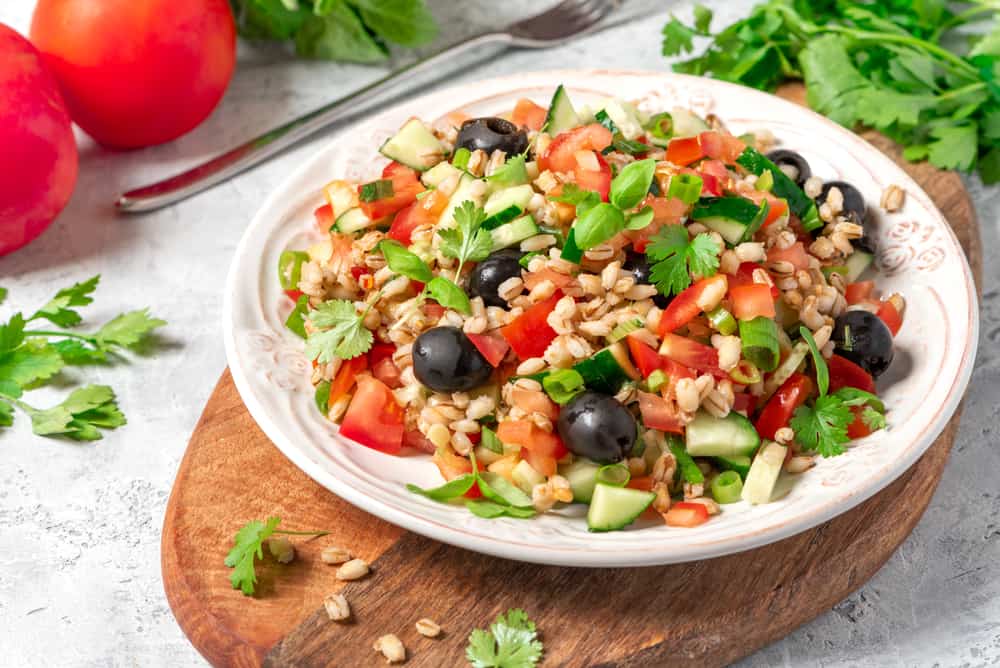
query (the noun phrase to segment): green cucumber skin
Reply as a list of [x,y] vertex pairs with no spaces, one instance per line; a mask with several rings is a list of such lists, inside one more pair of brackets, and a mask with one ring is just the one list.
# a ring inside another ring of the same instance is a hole
[[686,446],[688,454],[694,457],[713,457],[750,456],[759,446],[760,438],[752,423],[739,413],[731,412],[724,418],[716,418],[700,410],[686,427]]
[[774,195],[786,199],[792,212],[799,217],[807,231],[819,229],[823,224],[819,217],[815,202],[805,194],[803,190],[772,162],[763,155],[751,147],[747,147],[736,162],[752,173],[759,175],[766,171],[771,171],[774,181],[771,191]]
[[634,522],[650,505],[656,497],[655,493],[635,489],[596,484],[587,517],[588,530],[592,532],[603,532],[621,530]]
[[559,133],[570,129],[580,124],[579,116],[573,107],[565,88],[560,84],[554,93],[547,112],[544,128],[550,135],[554,136]]
[[425,172],[444,159],[444,147],[436,137],[419,121],[415,119],[411,119],[402,126],[397,133],[384,142],[378,150],[385,156],[420,172]]
[[614,395],[629,378],[628,374],[623,370],[609,349],[605,348],[589,358],[580,361],[573,367],[584,379],[585,385],[588,389]]
[[723,470],[731,470],[736,472],[740,475],[741,479],[745,480],[750,468],[752,461],[749,456],[717,456],[712,458],[715,463]]
[[873,262],[874,258],[871,254],[864,251],[856,250],[846,259],[847,271],[845,278],[848,283],[857,281],[860,276],[866,271]]
[[763,222],[768,210],[766,200],[760,206],[743,197],[715,197],[713,198],[701,198],[696,204],[691,214],[691,219],[699,221],[720,234],[729,244],[734,245],[751,239]]

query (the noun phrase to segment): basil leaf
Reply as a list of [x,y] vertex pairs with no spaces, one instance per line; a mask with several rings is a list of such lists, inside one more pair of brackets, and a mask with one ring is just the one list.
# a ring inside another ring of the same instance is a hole
[[653,210],[649,205],[637,212],[626,216],[626,229],[631,230],[641,230],[648,226],[653,220],[654,214]]
[[422,0],[350,0],[351,4],[358,9],[364,22],[380,37],[404,46],[416,47],[429,43],[437,36],[437,28],[433,17]]
[[880,398],[873,394],[853,387],[842,387],[832,394],[843,401],[846,406],[856,406],[867,405],[880,412],[884,413],[885,407]]
[[396,240],[384,239],[378,244],[378,248],[384,255],[388,265],[393,272],[423,283],[429,283],[434,277],[430,269],[422,259],[408,250]]
[[486,449],[497,454],[504,455],[504,450],[503,444],[497,435],[493,430],[486,427],[481,428],[481,445]]
[[533,508],[532,499],[516,486],[498,474],[489,472],[480,472],[479,477],[479,486],[484,496],[495,502],[520,508]]
[[468,500],[465,503],[467,509],[473,514],[479,517],[489,519],[505,516],[517,518],[529,518],[534,516],[535,512],[533,509],[521,508],[510,506],[506,506],[490,501],[482,499]]
[[428,292],[438,303],[447,308],[450,308],[467,315],[471,313],[471,305],[468,297],[463,290],[450,280],[441,276],[436,276],[425,285]]
[[577,247],[582,250],[587,250],[602,243],[622,231],[626,225],[623,213],[616,207],[608,203],[600,203],[581,214],[573,226],[573,236]]
[[610,191],[610,202],[620,209],[630,209],[635,207],[644,199],[648,192],[654,176],[656,162],[652,159],[646,159],[627,164],[612,181]]
[[384,61],[388,55],[386,48],[376,41],[368,31],[355,11],[342,0],[324,0],[323,9],[326,13],[321,16],[311,13],[294,36],[298,55],[313,58],[347,61],[361,63],[374,63]]
[[436,501],[447,501],[461,496],[468,492],[476,482],[476,477],[472,474],[465,474],[446,483],[438,487],[429,489],[424,489],[412,484],[407,484],[406,487],[410,492],[415,493]]

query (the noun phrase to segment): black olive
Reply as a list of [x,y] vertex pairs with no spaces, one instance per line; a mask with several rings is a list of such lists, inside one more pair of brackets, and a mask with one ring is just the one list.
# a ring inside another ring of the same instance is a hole
[[486,117],[465,121],[459,131],[456,143],[456,148],[463,147],[471,151],[482,150],[489,154],[496,150],[504,151],[508,156],[519,154],[525,151],[528,145],[528,141],[526,132],[505,119],[494,117]]
[[488,381],[494,369],[459,327],[439,326],[423,332],[414,342],[412,348],[413,366],[414,374],[418,381],[432,390],[440,392],[466,391],[482,385]]
[[588,458],[596,462],[611,463],[623,460],[632,449],[637,437],[637,424],[631,413],[611,395],[588,391],[578,395],[562,408],[558,420],[559,434],[568,449],[576,455]]
[[841,193],[843,200],[842,210],[840,215],[849,220],[864,227],[862,238],[852,240],[852,244],[859,250],[874,254],[877,249],[876,242],[867,222],[867,207],[863,196],[859,190],[849,183],[841,181],[832,181],[824,184],[820,194],[816,199],[817,206],[821,206],[826,200],[830,189],[836,187]]
[[521,268],[519,261],[524,254],[516,249],[505,249],[491,254],[484,260],[478,263],[472,271],[468,279],[467,291],[470,297],[480,296],[486,306],[508,307],[507,302],[498,296],[499,285],[511,277],[521,277]]
[[785,172],[799,187],[803,187],[805,181],[809,179],[812,174],[811,169],[807,161],[798,153],[794,151],[783,149],[778,149],[767,154],[766,157]]
[[865,310],[853,310],[845,313],[836,319],[831,339],[835,342],[835,352],[853,362],[864,369],[875,378],[884,373],[891,363],[894,355],[892,334],[887,326],[879,317]]
[[[622,266],[623,269],[631,274],[637,284],[651,284],[651,268],[647,257],[644,253],[640,253],[633,251],[629,251]],[[658,292],[653,298],[654,303],[662,309],[667,307],[672,299]]]

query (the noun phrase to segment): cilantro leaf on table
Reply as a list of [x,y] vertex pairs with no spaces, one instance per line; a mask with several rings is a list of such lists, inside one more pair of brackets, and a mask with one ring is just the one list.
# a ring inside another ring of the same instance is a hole
[[22,388],[27,388],[41,381],[49,380],[66,365],[57,349],[43,340],[37,339],[30,339],[13,350],[0,354],[0,384],[6,383],[12,383]]
[[114,392],[110,387],[102,385],[90,385],[73,391],[66,400],[56,406],[42,410],[26,407],[26,411],[31,419],[34,433],[44,436],[61,436],[75,440],[86,441],[98,440],[102,438],[101,429],[114,429],[127,423],[126,419],[119,409]]
[[2,305],[6,299],[8,292],[7,288],[0,287],[0,305]]
[[499,615],[488,630],[476,629],[470,634],[466,654],[468,660],[474,668],[531,668],[537,665],[541,659],[544,650],[543,643],[539,640],[535,625],[523,610],[515,608]]
[[368,64],[384,61],[388,57],[388,52],[384,45],[373,37],[355,10],[343,0],[319,0],[317,7],[320,11],[309,15],[295,35],[296,52],[301,56],[312,58]]
[[106,350],[114,346],[132,347],[141,342],[154,330],[167,324],[164,320],[150,316],[148,308],[127,312],[119,315],[101,327],[94,335],[101,349]]
[[373,333],[364,326],[364,313],[359,314],[352,302],[336,299],[322,303],[308,315],[307,319],[315,329],[307,338],[305,352],[308,357],[321,363],[329,363],[335,358],[350,359],[365,353],[371,348],[373,341]]
[[802,445],[805,450],[815,452],[825,457],[835,456],[845,452],[844,445],[850,440],[847,434],[847,428],[855,418],[852,412],[838,397],[827,395],[816,399],[814,406],[803,405],[796,410],[790,424],[795,433],[795,440]]
[[85,281],[61,290],[48,302],[28,319],[28,322],[39,319],[45,319],[54,324],[63,327],[72,327],[78,325],[82,320],[82,316],[70,307],[87,306],[93,302],[92,294],[96,289],[100,280],[100,275],[96,275]]
[[329,531],[284,531],[277,528],[281,521],[281,517],[270,517],[264,522],[252,520],[239,529],[234,538],[234,543],[223,563],[228,567],[234,569],[230,576],[231,585],[235,589],[239,589],[247,596],[253,596],[257,579],[255,560],[263,559],[263,545],[273,534],[311,536],[315,537],[329,535]]
[[691,275],[695,274],[703,278],[715,275],[718,269],[721,247],[712,237],[704,233],[689,239],[687,230],[682,224],[664,226],[651,240],[646,249],[646,254],[651,262],[651,280],[663,295],[678,294],[690,285],[692,281]]

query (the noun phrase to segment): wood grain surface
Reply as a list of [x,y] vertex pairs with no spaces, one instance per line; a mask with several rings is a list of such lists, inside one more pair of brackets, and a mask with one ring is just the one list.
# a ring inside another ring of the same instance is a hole
[[[956,434],[958,414],[927,453],[892,485],[848,513],[805,533],[756,550],[702,562],[637,569],[579,569],[537,566],[484,556],[414,535],[359,510],[319,486],[282,456],[255,424],[243,404],[227,370],[211,396],[183,458],[167,508],[162,535],[162,571],[166,596],[181,628],[206,659],[216,666],[379,666],[386,662],[371,646],[382,633],[397,633],[407,648],[409,666],[462,666],[467,635],[510,607],[525,607],[542,632],[548,666],[722,666],[749,654],[832,607],[871,577],[913,529],[931,498]],[[259,568],[258,594],[252,599],[231,588],[223,559],[238,528],[248,521],[275,515],[284,518],[282,528],[292,530],[327,529],[333,534],[319,539],[296,539],[297,559],[285,566],[268,557]],[[903,162],[896,147],[883,137],[868,132],[863,136],[900,163],[926,190],[951,223],[967,253],[978,284],[981,274],[981,246],[973,207],[957,175]],[[318,557],[322,546],[340,544],[373,564],[370,577],[344,585]],[[341,590],[351,603],[354,618],[347,625],[330,622],[320,606],[325,595]],[[423,616],[437,620],[445,632],[434,640],[418,635],[413,624]],[[789,87],[780,94],[801,101],[801,88]]]

